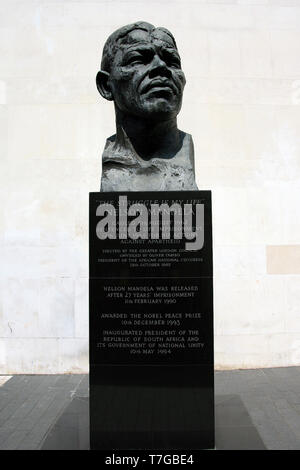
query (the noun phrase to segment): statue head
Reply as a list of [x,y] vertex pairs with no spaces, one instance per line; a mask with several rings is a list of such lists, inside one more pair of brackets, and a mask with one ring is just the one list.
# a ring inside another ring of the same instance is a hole
[[168,120],[176,117],[180,110],[185,82],[185,77],[181,67],[181,62],[174,37],[167,29],[160,27],[156,28],[151,24],[144,22],[138,22],[123,27],[111,34],[104,45],[101,67],[96,79],[97,87],[101,95],[108,100],[114,100],[117,115],[132,116],[149,120]]

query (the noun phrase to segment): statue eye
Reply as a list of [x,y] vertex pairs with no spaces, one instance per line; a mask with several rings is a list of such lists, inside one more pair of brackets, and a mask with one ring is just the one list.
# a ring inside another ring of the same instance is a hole
[[168,66],[175,68],[179,68],[180,70],[181,66],[180,60],[175,57],[169,57],[167,61],[168,62]]
[[128,59],[126,65],[133,65],[144,64],[145,62],[145,58],[143,56],[139,55],[137,56],[133,56]]
[[140,58],[133,58],[135,59],[131,59],[129,62],[130,65],[142,64],[144,61]]
[[181,63],[180,59],[176,53],[167,49],[162,51],[163,58],[168,67],[180,69],[181,67]]
[[146,64],[150,62],[151,62],[153,55],[153,51],[144,50],[131,56],[126,60],[126,65],[133,65],[131,66],[142,64]]

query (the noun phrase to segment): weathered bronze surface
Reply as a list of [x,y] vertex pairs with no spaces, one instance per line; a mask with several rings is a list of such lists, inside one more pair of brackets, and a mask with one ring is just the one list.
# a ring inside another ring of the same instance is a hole
[[105,99],[114,101],[116,120],[116,134],[107,139],[102,158],[102,168],[101,191],[135,191],[196,190],[193,143],[191,136],[177,128],[177,116],[181,108],[183,92],[186,80],[182,70],[180,58],[174,36],[166,29],[161,27],[157,28],[147,22],[138,22],[123,27],[111,34],[105,43],[100,70],[97,75],[96,81],[99,92]]

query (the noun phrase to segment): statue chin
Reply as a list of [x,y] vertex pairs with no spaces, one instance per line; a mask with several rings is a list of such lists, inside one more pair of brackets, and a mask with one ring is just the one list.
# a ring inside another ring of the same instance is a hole
[[164,117],[167,119],[174,118],[178,115],[181,108],[181,102],[175,101],[174,99],[170,99],[170,96],[163,95],[159,96],[155,95],[156,96],[150,96],[143,104],[141,115],[159,119],[159,116]]
[[175,103],[168,97],[150,97],[146,100],[143,100],[143,102],[132,106],[123,107],[122,113],[122,121],[126,120],[126,116],[130,117],[130,116],[146,120],[147,119],[151,121],[156,121],[157,124],[160,121],[165,121],[171,119],[176,119],[177,115],[178,115],[181,108],[181,104]]

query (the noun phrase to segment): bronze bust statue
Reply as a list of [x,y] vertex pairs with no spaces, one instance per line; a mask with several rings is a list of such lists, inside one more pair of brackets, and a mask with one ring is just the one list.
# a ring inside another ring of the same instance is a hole
[[101,191],[144,191],[197,190],[194,171],[194,154],[192,137],[177,128],[177,116],[181,108],[185,77],[181,67],[181,62],[174,37],[167,29],[160,27],[156,28],[147,22],[139,22],[122,27],[111,34],[104,45],[101,68],[96,77],[97,88],[104,98],[114,101],[116,120],[116,134],[107,139],[102,158],[102,168]]

